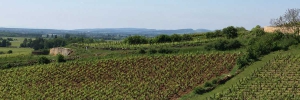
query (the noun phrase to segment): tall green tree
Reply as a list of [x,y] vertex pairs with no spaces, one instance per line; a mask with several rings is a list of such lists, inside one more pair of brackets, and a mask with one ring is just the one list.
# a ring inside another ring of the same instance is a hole
[[180,42],[182,40],[182,36],[181,36],[177,34],[174,34],[170,36],[172,42]]
[[225,36],[229,39],[230,38],[236,38],[238,36],[237,29],[236,28],[232,26],[228,26],[228,27],[223,29],[222,31]]
[[168,35],[162,34],[160,35],[155,38],[155,42],[158,43],[172,42],[171,41],[171,37]]
[[193,40],[192,36],[188,34],[183,34],[182,39],[184,41],[189,41]]
[[146,38],[142,36],[129,36],[131,37],[127,37],[124,41],[125,43],[130,44],[147,44],[148,42]]
[[3,39],[1,43],[0,41],[1,44],[0,45],[2,47],[9,47],[11,44],[11,42],[5,39]]
[[257,26],[251,29],[251,33],[254,34],[256,35],[254,36],[261,36],[265,34],[265,31],[260,27],[262,26],[257,25]]

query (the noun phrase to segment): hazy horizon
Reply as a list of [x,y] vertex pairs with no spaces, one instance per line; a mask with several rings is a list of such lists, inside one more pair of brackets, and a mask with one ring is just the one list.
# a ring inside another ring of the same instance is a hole
[[159,29],[208,29],[210,30],[221,29],[228,26],[234,26],[243,27],[250,29],[258,25],[265,26],[269,26],[270,19],[279,17],[281,15],[289,8],[297,8],[300,1],[296,0],[284,1],[280,0],[264,1],[259,0],[243,1],[238,1],[232,0],[222,1],[212,0],[208,1],[204,0],[165,0],[167,1],[151,0],[146,1],[134,0],[129,1],[127,0],[83,0],[85,1],[79,0],[31,0],[30,2],[23,0],[7,0],[1,1],[0,8],[1,15],[0,16],[0,27],[11,28],[25,28],[48,29],[62,29],[66,30],[79,29],[110,28],[136,28]]

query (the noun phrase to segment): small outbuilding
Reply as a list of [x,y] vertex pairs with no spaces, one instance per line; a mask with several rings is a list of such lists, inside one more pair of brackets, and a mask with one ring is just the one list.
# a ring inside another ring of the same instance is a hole
[[68,48],[60,47],[55,47],[57,48],[52,48],[50,49],[50,53],[48,54],[53,55],[55,55],[60,54],[64,56],[68,56],[69,55],[73,52],[72,49]]

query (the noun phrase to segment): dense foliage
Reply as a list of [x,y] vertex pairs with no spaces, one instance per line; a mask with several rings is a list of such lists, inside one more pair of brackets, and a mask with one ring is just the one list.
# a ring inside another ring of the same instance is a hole
[[209,32],[205,33],[206,38],[210,38],[223,37],[223,35],[222,30],[217,30],[213,32]]
[[55,38],[51,39],[37,38],[34,40],[25,38],[23,42],[23,43],[20,44],[20,47],[30,47],[34,49],[35,50],[43,49],[47,49],[55,47],[62,47],[68,45],[66,44],[75,43],[93,43],[94,41],[94,40],[90,38],[76,37],[70,37],[68,38]]
[[150,39],[143,36],[132,36],[125,38],[123,42],[129,44],[147,44],[160,43],[175,42],[190,41],[194,38],[191,37],[191,35],[185,34],[181,35],[177,34],[174,34],[170,36],[168,35],[163,34],[159,35],[155,37]]
[[247,48],[247,54],[238,59],[238,61],[237,63],[240,67],[241,68],[246,65],[247,65],[249,61],[253,61],[258,60],[258,58],[269,53],[273,51],[280,50],[288,50],[288,47],[292,45],[295,45],[299,43],[299,36],[295,36],[290,34],[284,34],[281,32],[275,32],[277,33],[270,34],[266,34],[259,37],[257,37],[250,39],[248,45],[249,45]]
[[57,56],[57,62],[66,62],[66,61],[63,55],[59,54],[55,56]]
[[234,39],[229,39],[231,40],[225,39],[218,39],[218,40],[205,46],[206,51],[207,50],[216,49],[214,50],[219,50],[223,51],[228,50],[240,48],[242,45],[238,40]]
[[9,54],[14,53],[12,52],[14,51],[10,50],[6,52]]
[[147,44],[148,43],[148,39],[147,41],[146,37],[140,36],[133,36],[129,37],[125,39],[124,40],[125,43],[130,44]]
[[38,61],[39,64],[49,64],[51,61],[46,57],[43,56],[39,58]]
[[256,36],[261,36],[265,34],[265,32],[258,24],[256,27],[252,28],[251,33],[255,35]]
[[227,26],[229,27],[223,29],[222,31],[225,36],[229,39],[230,38],[236,38],[238,35],[237,31],[238,33],[238,31],[235,27],[231,26]]
[[7,47],[11,46],[11,42],[10,41],[6,39],[2,39],[0,42],[0,47]]

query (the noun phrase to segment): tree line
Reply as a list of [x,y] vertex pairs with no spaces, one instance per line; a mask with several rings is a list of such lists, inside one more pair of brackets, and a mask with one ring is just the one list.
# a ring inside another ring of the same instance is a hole
[[8,38],[6,39],[0,38],[0,47],[7,47],[11,46],[11,42],[9,42],[14,40],[12,38]]
[[35,40],[25,38],[23,42],[20,45],[20,47],[29,47],[35,49],[33,50],[47,49],[55,47],[62,47],[67,45],[71,43],[94,43],[94,39],[89,38],[77,37],[70,37],[66,38],[57,38],[49,39],[39,38],[33,39]]
[[160,35],[159,35],[153,38],[146,38],[145,36],[141,36],[135,35],[137,36],[132,36],[125,38],[123,42],[129,44],[150,44],[159,43],[174,42],[189,41],[193,40],[192,36],[188,34],[178,35],[180,34],[176,34],[170,35],[162,34]]

